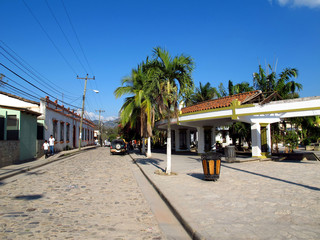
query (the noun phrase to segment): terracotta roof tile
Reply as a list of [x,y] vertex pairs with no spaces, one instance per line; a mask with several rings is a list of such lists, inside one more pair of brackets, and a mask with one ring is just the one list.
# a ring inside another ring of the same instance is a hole
[[228,107],[231,105],[232,101],[236,99],[241,102],[241,104],[261,94],[261,90],[254,90],[256,91],[247,92],[225,97],[207,101],[199,103],[195,105],[183,108],[182,109],[182,114],[190,113],[195,112],[219,108]]

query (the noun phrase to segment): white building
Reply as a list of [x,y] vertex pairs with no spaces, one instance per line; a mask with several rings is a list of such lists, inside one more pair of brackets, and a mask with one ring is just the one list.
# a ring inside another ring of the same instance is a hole
[[[7,106],[25,108],[41,114],[37,119],[38,125],[37,131],[38,140],[50,139],[49,138],[51,134],[55,139],[55,150],[60,151],[79,147],[80,115],[58,103],[57,101],[50,101],[49,97],[43,98],[38,102],[31,101],[18,96],[3,92],[0,91],[0,105]],[[94,122],[84,118],[83,120],[82,137],[81,146],[94,145]]]

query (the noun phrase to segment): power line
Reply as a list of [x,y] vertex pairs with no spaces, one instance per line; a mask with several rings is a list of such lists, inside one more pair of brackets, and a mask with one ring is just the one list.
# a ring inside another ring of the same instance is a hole
[[36,95],[38,95],[39,99],[40,98],[42,97],[38,94],[34,92],[33,91],[26,88],[17,82],[10,78],[6,76],[5,75],[6,78],[18,85],[23,88],[24,88],[29,91]]
[[8,83],[4,82],[4,84],[9,86],[14,89],[23,93],[26,95],[27,95],[36,99],[40,99],[39,98],[28,93],[20,89],[15,87]]
[[[12,49],[6,44],[1,40],[0,41],[1,43],[15,55],[14,57],[8,50],[7,50],[1,46],[0,47],[1,48],[16,61],[27,70],[40,80],[45,82],[46,79],[49,83],[62,90],[65,92],[72,94],[71,92],[67,91],[54,83],[44,76],[39,72],[35,69],[29,64]],[[69,97],[67,98],[71,99],[74,99],[74,96],[70,95],[68,95]],[[56,90],[60,93],[64,93],[63,92]],[[27,65],[29,67],[26,67],[23,63]],[[16,58],[18,58],[22,61],[20,61]]]
[[77,75],[76,71],[74,69],[64,56],[52,39],[46,31],[40,22],[25,1],[26,0],[22,0],[25,5],[33,17],[39,25],[50,41],[55,48],[64,60],[74,73],[76,75]]
[[72,105],[66,102],[62,101],[59,99],[46,92],[40,88],[36,86],[18,74],[1,63],[0,64],[2,66],[12,73],[26,82],[40,91],[44,93],[53,98],[55,98],[60,101],[60,102],[73,107],[78,108],[79,108],[79,107]]
[[55,20],[61,31],[64,37],[68,43],[74,54],[82,67],[87,74],[87,70],[86,69],[80,60],[80,59],[76,53],[70,42],[62,28],[60,24],[55,16],[55,15],[52,9],[49,5],[47,0],[45,0],[46,3],[49,9],[52,16]]
[[93,72],[88,60],[81,44],[78,36],[75,30],[74,25],[73,25],[69,14],[68,13],[68,12],[64,3],[63,0],[61,0],[63,6],[67,16],[70,24],[75,35],[81,50],[83,55],[90,70],[93,75],[95,75],[94,72]]
[[[46,85],[44,85],[44,84],[40,82],[32,76],[25,71],[20,67],[12,61],[2,53],[0,52],[1,55],[3,56],[9,61],[13,64],[23,72],[29,76],[29,77],[33,79],[38,83],[43,86],[46,87]],[[51,89],[57,94],[60,94],[61,92],[54,90],[56,89]]]

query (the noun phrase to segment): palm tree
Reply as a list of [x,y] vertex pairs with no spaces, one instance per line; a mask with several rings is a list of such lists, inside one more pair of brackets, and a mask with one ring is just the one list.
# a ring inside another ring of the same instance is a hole
[[[135,126],[138,123],[140,123],[140,136],[144,137],[148,135],[148,138],[152,137],[152,128],[154,121],[154,111],[151,100],[150,96],[150,89],[148,88],[150,80],[150,72],[147,66],[149,62],[147,58],[146,63],[142,62],[137,69],[133,69],[130,77],[127,77],[122,80],[122,86],[117,88],[114,93],[117,99],[122,96],[128,94],[133,95],[126,98],[125,102],[120,110],[120,116],[121,124],[124,126],[129,123],[131,127]],[[151,145],[149,140],[147,157],[151,157]]]
[[267,71],[271,70],[270,74],[263,69],[261,65],[259,65],[259,72],[253,74],[253,80],[254,88],[263,92],[277,91],[280,96],[284,99],[294,98],[299,96],[297,92],[298,91],[302,90],[302,85],[296,82],[291,78],[297,78],[298,74],[298,70],[295,68],[287,68],[279,74],[278,79],[276,73],[269,64]]
[[192,89],[194,85],[191,75],[192,71],[194,67],[194,63],[191,57],[186,56],[182,55],[176,56],[172,58],[169,53],[169,52],[159,47],[154,48],[153,76],[154,82],[157,91],[154,96],[157,103],[158,110],[161,115],[166,117],[168,122],[167,125],[167,162],[166,173],[171,175],[171,121],[172,117],[177,117],[178,113],[178,102],[181,101],[184,95],[189,92],[188,90]]
[[199,89],[198,87],[196,88],[194,93],[192,94],[190,99],[193,104],[205,101],[210,100],[217,97],[218,96],[218,92],[216,88],[215,87],[211,87],[210,83],[208,82],[204,85],[203,86],[201,82],[199,84]]

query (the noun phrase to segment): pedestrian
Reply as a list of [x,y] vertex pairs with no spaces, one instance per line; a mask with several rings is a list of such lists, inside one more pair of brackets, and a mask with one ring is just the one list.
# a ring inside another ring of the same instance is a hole
[[42,147],[44,150],[45,158],[49,157],[48,156],[49,144],[46,139],[45,142],[44,142]]
[[54,139],[52,135],[50,135],[49,141],[50,151],[51,155],[54,155],[54,151],[55,137]]

